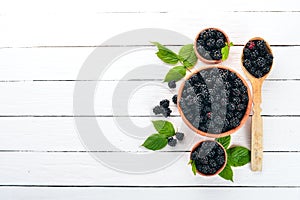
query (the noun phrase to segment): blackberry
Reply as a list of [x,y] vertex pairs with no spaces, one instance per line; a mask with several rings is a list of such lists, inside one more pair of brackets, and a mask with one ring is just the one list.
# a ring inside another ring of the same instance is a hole
[[235,117],[230,120],[230,125],[234,128],[240,125],[240,122],[238,118]]
[[250,58],[251,54],[251,50],[247,48],[246,47],[243,51],[244,58],[247,59],[245,58]]
[[169,108],[164,108],[163,112],[162,113],[165,118],[169,117],[172,112],[173,111]]
[[169,137],[171,138],[168,138],[168,145],[172,147],[175,147],[177,143],[177,139],[172,138],[174,137]]
[[265,50],[266,48],[265,41],[263,40],[259,40],[259,42],[258,40],[256,44],[257,46],[260,50]]
[[251,60],[253,60],[257,59],[258,55],[259,57],[259,52],[257,50],[253,50],[255,51],[251,52],[250,57]]
[[199,159],[201,164],[205,165],[209,164],[207,163],[209,162],[207,157],[203,157]]
[[184,133],[180,132],[176,132],[175,137],[176,135],[177,140],[182,141],[184,137]]
[[209,159],[209,164],[210,168],[214,168],[217,167],[217,162],[215,160],[211,159],[210,161]]
[[207,40],[206,43],[207,50],[210,50],[214,48],[215,46],[215,39],[210,38],[210,39]]
[[266,63],[266,62],[265,58],[261,57],[259,57],[256,61],[257,65],[260,67],[265,67]]
[[212,58],[209,52],[210,51],[205,51],[205,53],[203,55],[204,58],[208,60],[212,60]]
[[[205,46],[200,45],[202,46],[197,46],[197,51],[200,55],[204,56],[204,55],[206,52],[205,48],[203,47]],[[203,42],[204,42],[204,41],[203,40]]]
[[[237,105],[241,102],[241,99],[238,97],[234,97],[232,100],[233,103]],[[243,105],[243,104],[242,103],[242,105]]]
[[165,99],[161,101],[160,102],[160,106],[164,108],[168,108],[169,106],[169,100]]
[[247,108],[246,107],[244,104],[238,104],[237,109],[238,111],[242,111]]
[[234,103],[230,103],[227,105],[227,109],[230,111],[234,111],[236,107]]
[[223,39],[224,41],[225,37],[224,34],[222,32],[218,31],[217,30],[216,38],[221,39]]
[[216,31],[212,29],[209,29],[207,32],[209,37],[211,38],[215,38],[216,36]]
[[[220,166],[222,166],[225,162],[225,156],[217,156],[215,160],[216,160],[216,163]],[[218,154],[221,155],[223,154]],[[223,153],[223,152],[222,151],[222,153]]]
[[205,41],[200,39],[201,40],[197,40],[197,45],[200,46],[204,46],[205,45]]
[[203,41],[204,40],[208,39],[209,35],[208,35],[207,31],[204,31],[200,33],[200,37]]
[[219,48],[219,49],[224,47],[225,45],[225,43],[223,39],[218,39],[216,42],[216,47]]
[[269,54],[265,55],[265,58],[268,65],[271,65],[273,61],[273,57],[272,54]]
[[169,88],[176,88],[176,82],[177,81],[173,80],[169,82],[168,83]]
[[233,88],[232,90],[232,94],[235,96],[239,96],[241,93],[239,89],[237,88]]
[[213,50],[211,54],[211,56],[214,60],[218,60],[222,59],[222,54],[220,50]]
[[163,108],[160,106],[155,106],[153,109],[153,113],[156,115],[164,113],[163,112]]
[[177,97],[179,96],[175,95],[172,97],[172,102],[175,104],[177,104]]

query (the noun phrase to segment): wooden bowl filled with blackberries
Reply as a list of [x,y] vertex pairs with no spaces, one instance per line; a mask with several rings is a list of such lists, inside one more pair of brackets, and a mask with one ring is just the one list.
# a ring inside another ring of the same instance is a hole
[[[226,44],[230,44],[230,43],[228,36],[221,30],[217,28],[207,28],[203,30],[196,36],[194,44],[194,50],[197,57],[203,62],[209,64],[216,64],[222,62],[222,51],[221,53],[222,48],[226,46]],[[230,49],[230,45],[228,46]]]
[[201,141],[195,145],[192,149],[190,156],[190,163],[195,166],[196,170],[197,173],[204,176],[212,176],[220,173],[224,168],[226,164],[227,160],[227,156],[226,151],[223,146],[219,143],[215,141],[207,140],[203,140],[205,141]]
[[223,66],[208,66],[210,67],[205,67],[190,74],[181,85],[178,94],[177,106],[180,114],[184,122],[195,132],[201,135],[216,138],[223,137],[231,134],[238,130],[246,121],[249,116],[252,104],[252,99],[250,89],[248,85],[242,76],[230,68]]

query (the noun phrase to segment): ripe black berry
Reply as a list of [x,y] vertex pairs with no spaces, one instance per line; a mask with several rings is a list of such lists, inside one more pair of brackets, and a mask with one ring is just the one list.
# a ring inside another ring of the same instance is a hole
[[176,88],[176,82],[177,81],[173,80],[169,82],[168,83],[169,88]]
[[169,100],[165,99],[161,101],[160,102],[160,106],[162,106],[164,108],[168,108],[169,106]]
[[171,138],[168,138],[168,145],[172,147],[175,147],[177,143],[177,139],[172,138],[174,137],[169,137]]
[[172,98],[172,102],[175,104],[177,104],[177,95],[174,95]]
[[176,132],[175,137],[176,135],[177,140],[182,141],[184,137],[184,133],[180,132]]
[[163,110],[164,109],[160,106],[156,106],[153,108],[153,112],[155,115],[162,114]]
[[168,107],[169,108],[164,108],[162,113],[164,117],[167,117],[165,118],[169,117],[172,112],[172,110]]
[[206,46],[208,49],[209,50],[213,49],[215,46],[215,39],[211,39],[213,38],[209,39],[206,41]]
[[225,45],[225,43],[223,39],[218,39],[216,42],[216,47],[219,48],[223,48]]

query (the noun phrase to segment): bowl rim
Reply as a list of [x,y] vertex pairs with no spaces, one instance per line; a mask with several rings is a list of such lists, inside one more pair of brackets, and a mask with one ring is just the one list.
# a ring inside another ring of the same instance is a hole
[[264,38],[260,37],[254,37],[250,39],[249,39],[245,45],[243,47],[241,55],[241,59],[240,60],[243,72],[248,76],[252,77],[254,79],[261,79],[263,80],[267,78],[267,77],[270,73],[273,67],[273,61],[272,64],[270,67],[270,69],[268,73],[267,73],[263,76],[259,78],[257,78],[254,76],[249,72],[248,71],[244,66],[243,64],[244,58],[244,49],[245,49],[248,42],[256,40],[262,40],[266,43],[267,49],[272,55],[273,57],[273,53],[270,45],[269,44]]
[[[194,51],[198,59],[207,64],[217,64],[222,62],[222,59],[218,60],[208,60],[206,59],[202,56],[201,56],[197,50],[197,40],[202,32],[207,30],[210,29],[216,30],[222,32],[224,35],[228,45],[230,42],[228,35],[222,30],[218,28],[210,27],[211,28],[206,28],[201,30],[196,36],[195,40],[194,41]],[[230,45],[228,46],[229,48],[230,50]]]
[[[244,78],[236,71],[231,68],[225,66],[219,65],[215,65],[217,66],[206,66],[196,70],[189,74],[189,75],[185,77],[185,81],[183,81],[178,91],[177,107],[180,115],[183,120],[188,127],[198,134],[202,135],[203,136],[214,138],[218,138],[227,136],[235,132],[241,128],[246,122],[248,118],[251,111],[252,105],[252,94],[249,86]],[[236,127],[225,132],[223,132],[219,134],[207,133],[200,130],[193,126],[186,118],[180,106],[180,101],[182,93],[185,83],[190,77],[199,72],[206,69],[210,69],[213,68],[219,68],[228,70],[234,73],[242,80],[243,84],[247,87],[248,97],[248,103],[246,111],[241,121],[240,120],[240,125]]]
[[195,151],[196,148],[202,143],[206,141],[211,141],[217,143],[223,150],[225,154],[225,161],[222,167],[218,170],[217,171],[216,173],[207,175],[208,174],[204,174],[199,171],[198,170],[196,167],[196,172],[201,175],[204,176],[214,176],[220,173],[225,167],[227,163],[227,153],[225,148],[218,142],[214,140],[201,140],[195,144],[192,148],[190,152],[190,159],[191,161],[192,152]]

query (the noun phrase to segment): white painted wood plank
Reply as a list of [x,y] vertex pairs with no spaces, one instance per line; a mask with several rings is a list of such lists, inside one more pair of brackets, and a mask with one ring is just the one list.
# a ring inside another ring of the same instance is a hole
[[[11,48],[9,49],[0,49],[0,80],[76,80],[82,65],[89,55],[95,48]],[[156,79],[163,79],[167,70],[167,65],[165,65],[155,56],[156,48],[152,47],[137,47],[140,51],[134,52],[120,58],[113,63],[105,73],[105,76],[100,80],[120,80],[125,74],[138,67],[150,64],[163,66],[161,68],[151,73],[151,78]],[[296,61],[295,63],[293,59],[300,54],[300,47],[296,46],[297,47],[273,47],[273,52],[275,57],[273,69],[267,79],[300,79],[300,69]],[[242,47],[231,47],[231,53],[229,59],[225,62],[223,64],[231,67],[243,74],[240,63],[240,59],[242,51]],[[109,48],[112,49],[125,48],[123,47],[98,47],[105,49]],[[145,76],[145,74],[137,74],[136,79],[141,78]],[[172,46],[171,49],[177,52],[180,47],[176,47]],[[198,68],[206,64],[198,61]],[[99,63],[101,63],[101,59],[105,58],[100,58]]]
[[[73,115],[73,98],[74,82],[2,82],[0,85],[0,93],[4,94],[0,100],[0,105],[1,115]],[[96,115],[152,115],[152,108],[159,103],[160,100],[166,98],[171,99],[175,92],[168,89],[167,85],[157,81],[125,81],[121,82],[115,81],[99,81],[95,93],[95,103],[94,108]],[[298,101],[300,94],[300,81],[266,81],[263,86],[263,90],[262,115],[300,115],[300,107]],[[125,88],[133,88],[128,91],[123,90],[119,92],[115,92],[118,82]],[[80,86],[89,87],[95,83],[87,81],[77,82]],[[89,111],[83,111],[78,115],[94,115]],[[172,104],[173,114],[178,114],[174,104]],[[113,93],[119,94],[113,97]],[[116,105],[113,109],[113,101]],[[128,108],[128,112],[122,108]],[[130,97],[126,98],[130,93]]]
[[[195,11],[204,12],[208,10],[211,11],[218,11],[222,10],[231,11],[291,11],[300,10],[299,4],[297,0],[279,1],[281,0],[265,1],[253,0],[250,2],[246,2],[240,3],[240,1],[234,0],[230,0],[225,2],[220,0],[216,0],[212,9],[211,2],[207,1],[200,2],[196,0],[192,0],[187,3],[184,2],[168,0],[162,1],[155,0],[142,2],[137,0],[129,0],[125,2],[118,0],[113,0],[105,2],[94,0],[88,0],[84,1],[80,0],[67,0],[61,1],[57,0],[41,2],[37,0],[28,0],[26,3],[20,0],[14,0],[10,1],[1,1],[1,14],[16,14],[23,13],[28,14],[32,13],[36,14],[51,13],[79,13],[106,12],[158,12],[175,11],[179,12],[190,11]],[[31,13],[27,13],[29,9]],[[183,5],[185,9],[182,9]],[[34,7],[30,6],[34,5]]]
[[138,199],[151,200],[155,197],[156,200],[165,200],[166,198],[175,200],[180,199],[198,200],[199,198],[207,200],[214,200],[217,198],[221,198],[225,200],[229,200],[241,198],[244,200],[265,199],[272,197],[272,200],[280,200],[284,199],[295,200],[299,200],[300,196],[299,189],[297,188],[223,188],[99,188],[95,187],[87,188],[61,188],[24,187],[0,187],[0,198],[5,199],[24,200],[22,199],[39,200],[41,199],[46,200],[70,200],[68,199],[77,200],[106,199],[131,199],[133,200]]
[[[134,174],[122,173],[106,167],[95,160],[87,153],[1,153],[0,178],[0,185],[95,185],[118,185],[163,186],[194,186],[198,185],[205,186],[295,186],[300,186],[300,173],[298,172],[300,165],[300,153],[264,153],[263,172],[251,172],[249,164],[234,169],[234,183],[224,180],[218,177],[202,177],[193,175],[190,166],[186,165],[189,159],[189,153],[160,152],[156,154],[155,158],[159,160],[168,158],[168,157],[182,154],[179,159],[169,166],[153,173],[139,174]],[[105,153],[106,156],[116,156],[116,162],[119,162],[124,153]],[[136,163],[127,162],[125,166],[131,166],[134,170]]]
[[[0,150],[19,151],[84,151],[89,150],[84,147],[81,142],[74,123],[74,119],[70,118],[62,118],[58,117],[52,118],[45,117],[41,118],[21,118],[0,118]],[[300,117],[263,117],[264,123],[264,151],[300,151],[298,125],[300,122]],[[135,125],[140,127],[140,138],[133,138],[128,135],[134,133],[125,132],[116,123],[117,118],[97,118],[101,128],[110,142],[124,151],[147,151],[139,147],[146,137],[156,131],[151,126],[151,118],[145,117],[132,117],[131,120]],[[179,130],[185,132],[186,136],[185,140],[174,148],[166,146],[165,151],[189,151],[194,143],[205,138],[194,133],[184,125],[179,117],[169,119]],[[232,135],[232,144],[244,146],[250,148],[250,118],[244,126]],[[149,131],[142,128],[150,126]],[[109,151],[114,149],[105,149]]]
[[[200,10],[196,12],[191,12],[153,13],[90,13],[82,15],[74,14],[59,13],[45,14],[22,15],[22,20],[16,15],[4,15],[0,16],[0,26],[2,30],[0,34],[0,47],[56,46],[99,45],[108,39],[123,32],[141,28],[162,28],[176,31],[190,38],[194,38],[199,31],[207,27],[217,27],[221,28],[228,34],[231,41],[237,44],[244,44],[251,38],[255,36],[260,36],[264,38],[272,45],[300,45],[299,33],[300,29],[297,29],[300,16],[300,12],[203,12]],[[118,45],[148,44],[148,41],[154,41],[157,39],[153,38],[135,38],[134,40],[111,43]],[[176,44],[173,38],[166,38],[165,44]]]

